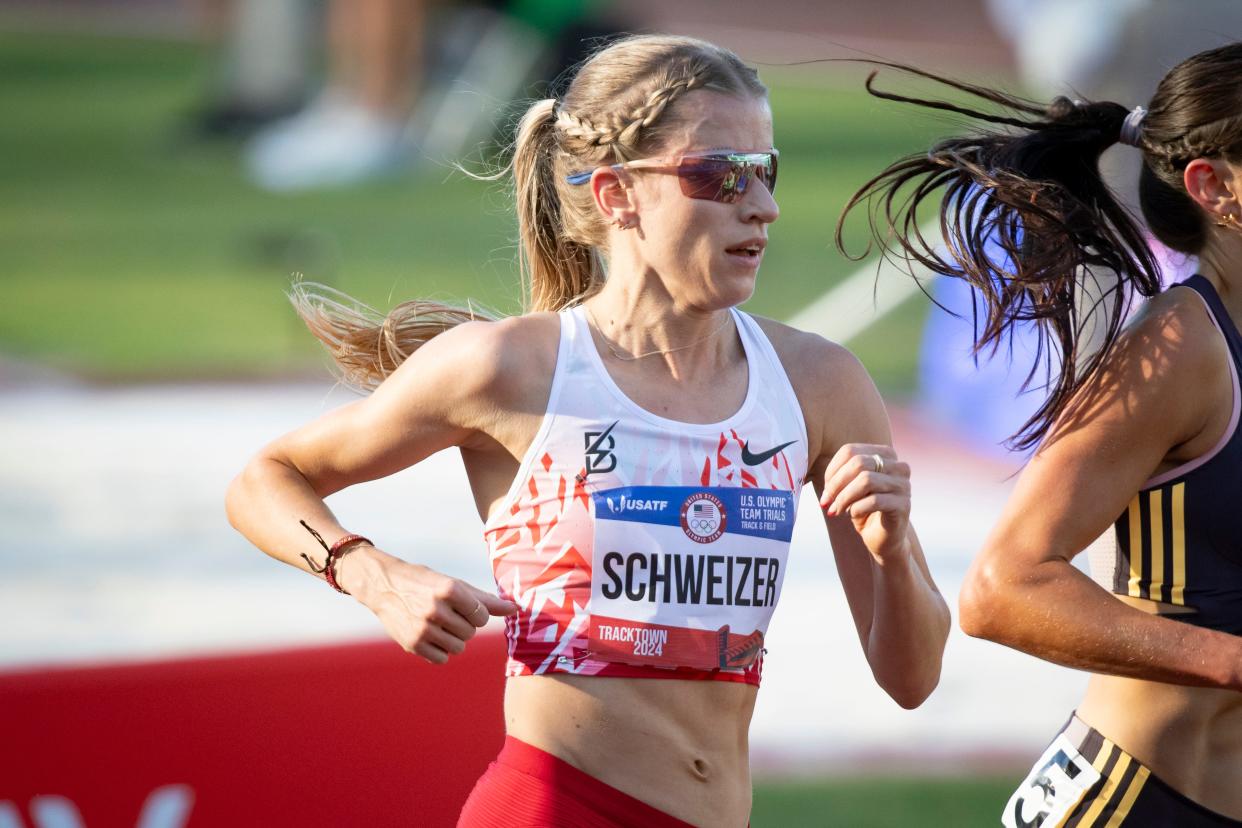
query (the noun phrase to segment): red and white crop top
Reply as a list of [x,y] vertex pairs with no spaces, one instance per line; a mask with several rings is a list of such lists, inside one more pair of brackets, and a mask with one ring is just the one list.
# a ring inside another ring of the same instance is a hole
[[807,473],[807,433],[800,405],[775,351],[755,321],[744,312],[732,311],[748,361],[748,390],[740,409],[726,420],[710,424],[683,423],[650,413],[628,398],[610,377],[593,341],[582,307],[561,312],[558,356],[545,416],[505,499],[485,525],[484,532],[499,593],[521,607],[507,622],[508,676],[556,673],[621,677],[711,679],[759,684],[764,636],[783,584],[798,495]]

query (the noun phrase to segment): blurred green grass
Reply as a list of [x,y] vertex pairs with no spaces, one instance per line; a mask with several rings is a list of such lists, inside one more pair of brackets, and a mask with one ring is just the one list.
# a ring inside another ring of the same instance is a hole
[[895,828],[899,826],[918,826],[922,828],[988,828],[999,825],[1001,811],[1022,775],[1012,777],[931,778],[877,776],[836,778],[831,780],[767,781],[756,784],[751,823],[754,828]]
[[[380,308],[413,296],[476,300],[506,312],[520,307],[511,214],[503,188],[472,181],[443,165],[430,165],[375,183],[343,190],[283,196],[263,192],[246,182],[237,146],[193,140],[184,126],[209,84],[210,54],[193,43],[61,34],[0,33],[0,146],[6,172],[0,179],[0,352],[95,378],[121,380],[267,376],[306,371],[324,361],[282,297],[293,271],[335,285]],[[858,185],[887,162],[926,144],[938,128],[929,118],[864,95],[860,71],[825,71],[815,84],[768,73],[782,162],[781,213],[749,311],[786,319],[858,266],[834,251],[831,235],[840,207]],[[915,345],[927,303],[916,299],[859,339],[855,347],[885,389],[898,391],[911,385]],[[852,225],[848,237],[858,245],[861,227]]]

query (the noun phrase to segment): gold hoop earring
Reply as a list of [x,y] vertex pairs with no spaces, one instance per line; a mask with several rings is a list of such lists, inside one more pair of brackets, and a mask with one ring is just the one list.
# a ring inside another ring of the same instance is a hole
[[1214,219],[1214,224],[1218,227],[1226,228],[1226,227],[1242,229],[1242,224],[1239,223],[1238,217],[1231,213]]

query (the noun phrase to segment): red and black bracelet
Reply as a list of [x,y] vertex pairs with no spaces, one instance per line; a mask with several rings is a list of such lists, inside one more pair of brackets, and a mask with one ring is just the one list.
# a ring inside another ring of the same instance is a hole
[[327,552],[327,556],[322,567],[318,567],[310,557],[305,553],[300,554],[307,562],[313,572],[323,575],[328,584],[337,591],[346,595],[350,594],[340,586],[336,579],[334,569],[335,563],[346,546],[359,542],[363,542],[369,545],[375,545],[367,538],[357,534],[348,534],[339,539],[329,546],[318,532],[308,525],[304,520],[300,520],[301,525],[309,532]]

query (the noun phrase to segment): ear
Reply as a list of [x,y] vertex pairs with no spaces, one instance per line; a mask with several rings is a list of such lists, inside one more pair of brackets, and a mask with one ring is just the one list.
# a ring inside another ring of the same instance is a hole
[[616,221],[629,222],[635,218],[637,206],[634,199],[634,192],[623,172],[609,167],[599,167],[593,172],[590,182],[592,194],[597,208],[610,224]]
[[1185,169],[1183,180],[1188,194],[1212,217],[1222,218],[1229,215],[1237,215],[1239,207],[1239,187],[1242,183],[1235,177],[1234,172],[1226,162],[1220,159],[1197,158],[1191,161]]

